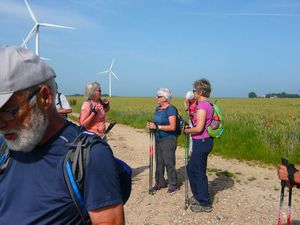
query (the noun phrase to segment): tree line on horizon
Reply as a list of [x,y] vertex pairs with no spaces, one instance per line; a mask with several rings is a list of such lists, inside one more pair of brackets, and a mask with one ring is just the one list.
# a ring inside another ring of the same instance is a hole
[[290,94],[285,92],[277,93],[269,93],[264,96],[259,96],[254,92],[249,92],[248,97],[249,98],[258,98],[262,97],[267,98],[300,98],[300,95],[298,94]]

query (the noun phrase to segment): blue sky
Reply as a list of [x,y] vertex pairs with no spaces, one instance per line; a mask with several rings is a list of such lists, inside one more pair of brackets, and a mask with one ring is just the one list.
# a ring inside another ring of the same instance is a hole
[[[249,92],[253,91],[260,95],[272,92],[300,93],[300,0],[205,0],[84,0],[42,0],[27,0],[39,22],[45,22],[76,27],[76,30],[40,28],[40,56],[52,59],[48,62],[57,73],[57,81],[62,92],[66,94],[83,93],[85,83],[96,81],[100,82],[104,93],[108,93],[108,76],[97,73],[107,69],[115,57],[113,70],[120,80],[112,79],[112,94],[120,96],[154,96],[159,87],[169,87],[175,97],[183,97],[187,91],[191,89],[194,80],[205,77],[211,81],[213,88],[212,97],[247,97]],[[34,24],[23,0],[0,0],[0,44],[21,45],[22,40],[29,32]],[[34,37],[28,43],[28,47],[34,51]]]

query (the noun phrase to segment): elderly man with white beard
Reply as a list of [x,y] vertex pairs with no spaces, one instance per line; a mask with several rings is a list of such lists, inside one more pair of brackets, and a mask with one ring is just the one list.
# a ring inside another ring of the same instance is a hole
[[[2,46],[0,50],[0,132],[3,136],[9,149],[9,156],[5,169],[0,169],[0,224],[10,225],[41,224],[84,224],[76,207],[68,191],[63,175],[63,161],[68,150],[62,136],[71,141],[79,134],[79,127],[63,118],[58,114],[55,105],[56,88],[55,81],[55,71],[30,51],[21,47],[11,46]],[[111,149],[100,143],[91,147],[90,156],[94,159],[89,161],[85,180],[84,203],[93,224],[125,224],[124,212],[116,166],[113,162],[113,155]]]

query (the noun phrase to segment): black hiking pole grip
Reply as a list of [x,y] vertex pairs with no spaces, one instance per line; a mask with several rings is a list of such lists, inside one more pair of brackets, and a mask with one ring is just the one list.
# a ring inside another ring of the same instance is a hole
[[[289,164],[287,159],[283,158],[281,158],[281,161],[282,165],[286,166],[287,167],[288,167],[288,163]],[[281,186],[285,186],[284,187],[286,186],[286,181],[281,181]]]

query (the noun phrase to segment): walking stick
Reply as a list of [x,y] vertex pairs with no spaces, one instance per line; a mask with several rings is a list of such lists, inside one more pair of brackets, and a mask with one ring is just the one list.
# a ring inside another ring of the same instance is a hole
[[154,132],[151,128],[149,131],[150,131],[150,136],[149,153],[149,190],[148,188],[149,194],[153,195],[154,194],[152,189],[153,183],[152,184],[153,180],[153,156],[154,148],[153,150],[154,136]]
[[185,163],[185,196],[184,207],[185,211],[187,209],[189,205],[188,192],[188,184],[189,186],[188,182],[189,182],[187,171],[187,167],[189,152],[189,136],[186,132],[185,134],[185,141],[184,139],[185,145],[185,155],[184,159]]
[[[285,185],[286,187],[286,183],[285,181],[281,181],[281,189],[280,200],[280,204],[278,216],[278,225],[282,225],[282,211],[283,207],[284,193]],[[281,160],[283,165],[287,166],[288,164],[288,160],[287,160],[283,158]]]
[[116,121],[112,121],[109,125],[105,131],[105,134],[108,134],[111,129],[113,128],[116,123]]
[[287,220],[287,224],[285,225],[290,225],[291,223],[291,207],[292,193],[292,187],[290,187],[289,190],[288,206],[288,211]]

